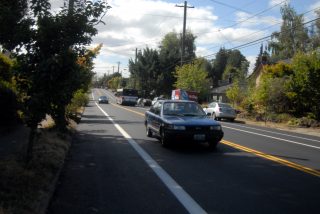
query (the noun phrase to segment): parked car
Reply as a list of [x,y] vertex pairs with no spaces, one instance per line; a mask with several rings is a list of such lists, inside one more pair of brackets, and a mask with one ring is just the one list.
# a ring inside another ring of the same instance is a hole
[[145,125],[148,138],[149,137],[157,137],[163,146],[167,146],[174,141],[183,143],[189,141],[200,143],[208,143],[211,149],[215,148],[222,138],[224,134],[222,130],[221,126],[218,122],[207,117],[201,106],[197,103],[193,101],[183,100],[159,100],[147,111],[145,113]]
[[101,104],[99,103],[104,103],[108,104],[109,102],[108,97],[106,96],[100,96],[98,99],[98,103]]
[[213,102],[209,104],[208,107],[204,108],[204,110],[208,116],[210,116],[214,119],[216,120],[227,119],[231,121],[234,121],[236,117],[237,114],[235,109],[233,109],[230,105],[226,103]]
[[152,102],[150,99],[141,98],[140,97],[137,101],[136,105],[139,106],[143,106],[141,107],[147,106],[151,106]]

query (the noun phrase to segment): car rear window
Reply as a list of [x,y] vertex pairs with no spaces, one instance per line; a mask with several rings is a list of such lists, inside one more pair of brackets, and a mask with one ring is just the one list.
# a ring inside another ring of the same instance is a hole
[[224,108],[232,108],[229,104],[221,103],[220,102],[219,107]]

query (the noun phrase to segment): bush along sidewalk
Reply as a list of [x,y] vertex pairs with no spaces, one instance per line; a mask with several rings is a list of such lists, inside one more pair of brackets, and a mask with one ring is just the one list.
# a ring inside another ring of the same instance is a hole
[[69,148],[72,137],[72,132],[70,131],[64,134],[59,133],[52,129],[39,129],[36,138],[33,150],[33,159],[27,164],[22,159],[16,158],[7,159],[0,162],[0,214],[13,214],[17,213],[22,214],[29,214],[44,213],[54,189],[56,181],[59,175]]

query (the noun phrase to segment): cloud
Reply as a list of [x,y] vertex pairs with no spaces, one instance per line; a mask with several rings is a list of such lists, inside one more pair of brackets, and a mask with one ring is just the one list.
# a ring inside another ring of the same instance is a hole
[[[157,49],[161,41],[167,33],[174,31],[178,33],[182,32],[183,20],[183,8],[177,7],[175,3],[171,3],[163,0],[107,0],[108,4],[112,7],[103,19],[105,25],[101,24],[97,26],[98,30],[98,34],[93,39],[93,44],[104,44],[98,56],[95,60],[95,72],[102,74],[113,69],[113,65],[117,67],[117,62],[120,61],[121,65],[120,69],[127,67],[128,60],[135,57],[135,48],[142,49],[146,47]],[[269,25],[278,21],[277,19],[271,16],[263,16],[255,17],[231,27],[224,27],[220,26],[220,19],[215,12],[213,7],[207,6],[198,6],[187,9],[187,27],[196,37],[197,56],[205,56],[214,54],[223,46],[227,48],[231,48],[238,45],[255,40],[270,34],[268,30],[258,30],[264,25]],[[240,22],[248,18],[253,15],[243,12],[235,13],[236,22]],[[63,4],[63,0],[51,0],[52,7],[58,10]]]
[[268,26],[271,24],[276,24],[274,25],[280,24],[282,19],[281,18],[277,18],[273,16],[264,16],[258,15],[260,16],[254,16],[253,14],[249,14],[244,12],[237,12],[236,15],[237,19],[237,23],[238,23],[243,27],[263,26]]
[[250,75],[253,71],[256,60],[256,57],[258,56],[247,56],[246,58],[250,63],[248,71],[248,75]]
[[280,4],[279,6],[283,5],[285,2],[288,4],[290,3],[290,0],[270,0],[269,2],[269,6],[272,7],[277,5]]

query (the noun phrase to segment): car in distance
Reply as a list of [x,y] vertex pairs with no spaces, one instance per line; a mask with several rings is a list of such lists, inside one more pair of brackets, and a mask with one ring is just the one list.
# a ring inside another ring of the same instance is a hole
[[214,119],[216,120],[227,119],[231,121],[234,121],[236,117],[237,114],[235,109],[234,109],[228,104],[226,103],[213,102],[209,103],[208,107],[204,108],[204,110],[208,116],[210,116]]
[[220,141],[224,135],[221,126],[218,122],[207,117],[201,106],[197,102],[186,100],[159,100],[147,111],[145,113],[145,125],[148,138],[149,137],[157,137],[163,146],[167,146],[174,141],[182,143],[189,141],[200,143],[208,143],[210,149],[214,149]]
[[101,104],[99,103],[104,103],[108,104],[109,102],[108,97],[106,96],[100,96],[98,99],[98,103]]

